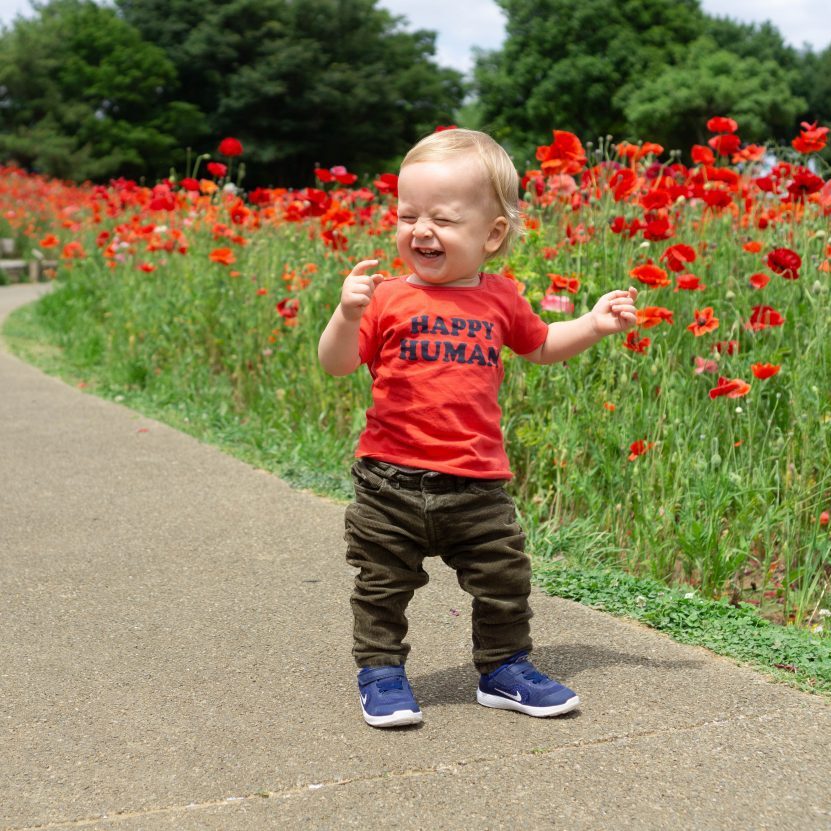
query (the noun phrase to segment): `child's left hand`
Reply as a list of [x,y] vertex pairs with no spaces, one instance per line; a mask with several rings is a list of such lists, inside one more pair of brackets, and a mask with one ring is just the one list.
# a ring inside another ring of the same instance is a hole
[[616,290],[602,296],[591,311],[591,315],[596,333],[600,336],[625,332],[636,325],[636,319],[635,300],[639,292],[633,287],[629,287],[628,291]]

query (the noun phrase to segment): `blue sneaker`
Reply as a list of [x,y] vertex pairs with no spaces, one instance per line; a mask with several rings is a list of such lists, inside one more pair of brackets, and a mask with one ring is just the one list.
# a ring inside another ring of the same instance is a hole
[[415,724],[422,721],[422,715],[402,666],[364,667],[358,674],[358,681],[364,720],[373,727],[388,727]]
[[579,706],[579,698],[572,690],[556,682],[537,670],[528,658],[528,653],[523,651],[513,656],[489,674],[481,675],[477,691],[477,702],[488,707],[513,710],[536,717],[546,717],[564,714]]

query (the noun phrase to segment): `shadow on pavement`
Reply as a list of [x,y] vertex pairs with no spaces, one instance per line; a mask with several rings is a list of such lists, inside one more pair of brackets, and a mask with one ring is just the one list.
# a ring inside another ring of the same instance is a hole
[[[689,669],[701,665],[702,661],[654,659],[643,655],[633,655],[589,644],[573,643],[557,646],[535,647],[532,657],[536,666],[547,675],[568,686],[570,679],[584,671],[615,666],[638,666],[671,670]],[[411,677],[420,705],[425,706],[440,704],[464,704],[470,702],[478,681],[478,675],[471,663]]]

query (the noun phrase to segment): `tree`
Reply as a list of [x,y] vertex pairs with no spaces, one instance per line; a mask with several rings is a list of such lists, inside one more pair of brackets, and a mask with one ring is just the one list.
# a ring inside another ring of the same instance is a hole
[[807,107],[802,119],[809,122],[816,121],[827,126],[831,126],[831,44],[825,50],[818,54],[809,51],[802,58],[800,65],[801,81],[798,88],[800,93],[807,101]]
[[116,0],[126,20],[160,45],[177,68],[184,96],[208,115],[208,130],[201,138],[199,150],[213,150],[219,137],[231,135],[241,140],[245,148],[246,184],[309,184],[316,165],[344,164],[359,171],[376,172],[379,165],[403,153],[409,145],[437,125],[450,121],[464,94],[461,74],[434,64],[435,34],[424,30],[409,34],[399,28],[400,20],[376,7],[377,0],[210,0],[195,5],[189,0]]
[[788,70],[773,60],[754,57],[739,57],[736,53],[719,48],[711,37],[702,37],[693,43],[682,62],[667,67],[630,94],[625,106],[626,117],[636,135],[657,141],[671,148],[688,149],[693,143],[703,143],[710,135],[706,129],[706,120],[715,115],[729,116],[739,122],[742,139],[761,142],[773,138],[785,143],[793,136],[797,117],[807,106],[806,101],[793,93],[792,88],[798,76],[797,70]]
[[139,177],[168,165],[173,148],[187,139],[202,117],[194,106],[171,99],[163,103],[165,92],[175,86],[175,70],[160,49],[143,41],[139,32],[120,19],[113,9],[101,7],[90,0],[55,0],[35,7],[39,14],[35,19],[19,19],[0,38],[0,158],[11,159],[29,168],[62,178],[103,180],[116,175]]
[[483,125],[515,153],[519,164],[533,157],[533,147],[548,141],[551,129],[570,130],[589,140],[610,133],[620,135],[626,128],[624,105],[628,92],[675,58],[699,35],[704,22],[697,0],[583,0],[579,4],[566,0],[496,0],[507,15],[507,38],[501,50],[480,55],[475,68],[475,84],[482,107]]

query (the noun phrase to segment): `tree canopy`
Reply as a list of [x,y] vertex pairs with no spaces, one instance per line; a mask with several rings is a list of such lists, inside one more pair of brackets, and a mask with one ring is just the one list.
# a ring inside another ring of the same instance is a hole
[[435,33],[402,31],[399,19],[376,7],[377,0],[206,0],[198,5],[186,0],[117,0],[125,19],[164,50],[177,69],[184,97],[207,115],[208,129],[203,137],[203,150],[215,146],[216,136],[233,135],[243,141],[248,175],[258,182],[307,183],[316,165],[348,164],[351,168],[367,170],[406,151],[413,142],[439,124],[450,121],[464,94],[461,74],[434,63]]
[[162,50],[144,41],[138,31],[119,18],[114,9],[102,7],[89,0],[55,0],[41,7],[37,19],[21,19],[0,37],[0,158],[11,159],[34,170],[69,179],[99,179],[117,175],[139,176],[151,169],[166,169],[176,143],[189,138],[193,127],[199,126],[200,116],[196,108],[165,94],[175,85],[175,70]]
[[830,56],[800,52],[787,44],[772,24],[742,24],[726,18],[712,18],[702,12],[698,0],[585,0],[577,5],[567,0],[497,0],[507,16],[507,37],[501,49],[479,54],[475,71],[478,122],[508,146],[520,163],[533,158],[534,147],[546,141],[548,129],[569,130],[590,141],[611,133],[617,140],[656,140],[670,147],[686,148],[704,138],[706,120],[713,115],[730,115],[740,121],[743,138],[784,140],[794,135],[800,119],[825,119],[831,107]]

